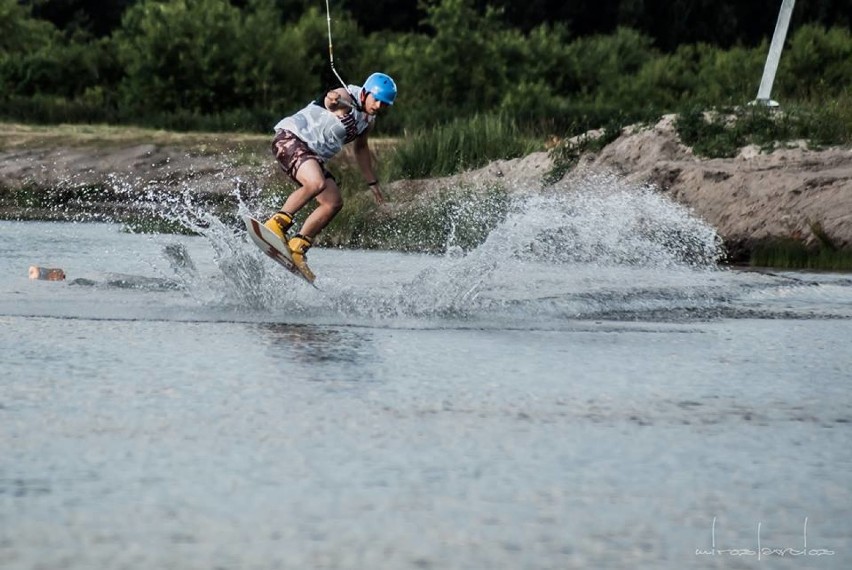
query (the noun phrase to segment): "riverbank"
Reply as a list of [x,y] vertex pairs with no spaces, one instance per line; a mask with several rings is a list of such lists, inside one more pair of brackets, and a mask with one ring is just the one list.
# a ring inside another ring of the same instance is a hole
[[[269,137],[263,135],[181,134],[139,129],[100,127],[34,127],[0,124],[0,219],[70,219],[132,216],[134,197],[192,192],[197,199],[227,209],[236,197],[265,200],[271,205],[288,189],[268,155]],[[746,261],[757,249],[773,244],[793,244],[810,250],[852,251],[852,148],[810,149],[803,142],[768,151],[748,146],[731,159],[703,159],[680,142],[670,116],[651,126],[629,128],[599,151],[586,153],[558,187],[571,191],[571,180],[603,172],[612,173],[636,185],[651,185],[714,227],[724,241],[731,261]],[[492,162],[486,167],[445,178],[398,181],[385,185],[391,203],[379,213],[373,212],[364,193],[349,198],[349,223],[368,228],[376,216],[391,224],[397,216],[410,216],[412,205],[429,202],[429,196],[445,196],[448,190],[463,188],[473,191],[534,192],[544,189],[543,179],[554,167],[550,153],[542,151],[519,159]],[[358,245],[339,233],[328,238],[334,245]],[[377,140],[373,150],[381,156],[393,143]],[[343,167],[351,157],[344,154],[340,160]]]

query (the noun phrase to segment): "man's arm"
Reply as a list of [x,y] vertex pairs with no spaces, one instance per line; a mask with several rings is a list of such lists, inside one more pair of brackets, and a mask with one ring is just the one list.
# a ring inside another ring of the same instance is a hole
[[347,113],[351,110],[353,102],[349,93],[344,88],[337,88],[327,92],[324,101],[324,106],[330,111],[336,114],[343,114]]
[[355,139],[353,148],[356,160],[377,204],[384,204],[384,198],[379,183],[378,179],[373,168],[372,159],[369,148],[368,141],[368,135],[372,128],[372,124],[370,127]]

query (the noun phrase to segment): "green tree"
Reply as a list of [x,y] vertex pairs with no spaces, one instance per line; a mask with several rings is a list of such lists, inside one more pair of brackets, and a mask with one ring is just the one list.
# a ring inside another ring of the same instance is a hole
[[852,36],[848,28],[833,28],[828,30],[816,25],[809,25],[796,30],[790,40],[789,46],[782,55],[776,82],[779,94],[789,97],[822,99],[836,97],[843,92],[852,93]]
[[251,0],[239,30],[239,40],[233,48],[236,65],[235,89],[239,104],[243,107],[265,109],[282,113],[296,102],[309,98],[319,87],[318,70],[322,62],[321,52],[311,51],[304,38],[308,29],[314,30],[320,26],[320,15],[316,9],[308,10],[297,23],[284,25],[279,11],[274,0]]
[[738,106],[754,99],[757,93],[768,49],[768,41],[760,46],[751,49],[736,45],[728,50],[704,44],[699,45],[702,57],[696,78],[697,82],[692,97],[692,104],[703,102],[710,106],[729,105]]
[[569,45],[566,56],[567,89],[588,98],[605,98],[613,96],[617,91],[624,78],[634,76],[644,65],[658,54],[653,48],[651,38],[629,28],[618,28],[614,34],[580,38]]
[[680,46],[673,54],[665,54],[647,62],[637,74],[624,79],[618,99],[623,105],[629,105],[631,101],[649,102],[661,111],[672,112],[684,106],[698,106],[741,105],[754,98],[762,72],[765,50],[739,47],[725,50],[703,43]]
[[[458,113],[471,114],[493,108],[500,102],[507,83],[508,69],[506,58],[506,48],[517,45],[518,32],[504,28],[497,11],[487,8],[482,15],[476,11],[471,0],[442,0],[425,4],[427,16],[424,22],[429,35],[398,35],[392,43],[386,43],[386,59],[392,60],[389,71],[396,74],[401,89],[407,85],[410,94],[415,91],[423,96],[407,99],[407,104],[418,106],[406,111],[416,124],[432,124],[441,123],[457,117]],[[423,102],[424,96],[428,97],[428,105]],[[401,93],[400,102],[404,100]]]
[[499,47],[512,38],[500,19],[500,12],[488,7],[481,16],[474,8],[472,0],[442,0],[426,7],[427,16],[424,22],[435,32],[419,59],[428,77],[432,77],[430,92],[440,100],[451,101],[461,108],[474,112],[489,108],[499,103],[505,85],[506,71],[506,62]]
[[[295,20],[285,21],[274,0],[249,0],[241,12],[226,0],[144,0],[129,10],[115,39],[120,60],[127,72],[121,89],[125,102],[142,111],[186,112],[197,114],[214,114],[242,109],[268,113],[272,116],[285,113],[313,98],[332,83],[328,77],[327,24],[325,16],[317,7],[310,7]],[[335,51],[345,54],[356,53],[360,34],[353,21],[343,12],[335,21]]]
[[[297,66],[308,71],[311,78],[310,82],[298,87],[298,101],[303,102],[306,97],[313,98],[328,89],[340,86],[340,82],[331,70],[329,58],[326,14],[315,6],[305,11],[296,22],[288,22],[282,33],[290,36],[300,47],[300,58],[287,58],[288,65]],[[364,40],[363,35],[354,19],[346,11],[332,12],[333,55],[337,72],[347,84],[359,84],[371,69],[360,64],[364,59],[362,55]]]
[[90,35],[97,37],[106,37],[120,25],[121,17],[124,10],[137,0],[28,0],[33,7],[33,16],[51,22],[67,36],[79,34]]
[[682,101],[692,99],[697,91],[698,77],[703,64],[704,48],[699,45],[681,46],[674,54],[663,54],[656,58],[650,60],[634,75],[623,79],[620,83],[620,100],[625,101],[633,101],[646,103],[667,110],[676,109]]
[[0,0],[0,98],[5,99],[21,91],[21,84],[26,81],[27,74],[21,62],[21,58],[30,52],[42,49],[58,39],[58,33],[50,23],[31,18],[30,9],[21,5],[15,0]]
[[31,17],[29,9],[12,0],[0,0],[0,82],[3,97],[20,96],[57,96],[68,99],[74,99],[108,80],[109,72],[114,68],[105,42],[66,38],[49,22]]
[[567,27],[561,24],[544,24],[521,36],[515,37],[517,44],[508,55],[508,83],[502,95],[499,109],[503,115],[516,117],[524,123],[535,123],[544,128],[556,127],[561,131],[560,125],[573,122],[569,109],[569,97],[574,89],[574,84],[569,70],[570,50]]
[[21,54],[44,46],[58,39],[58,32],[54,26],[46,21],[33,18],[30,6],[25,6],[16,0],[0,0],[0,54],[9,55]]
[[120,30],[115,37],[119,60],[125,68],[126,76],[122,84],[122,98],[129,107],[139,109],[154,106],[167,111],[181,110],[196,113],[214,113],[234,107],[238,99],[235,88],[236,60],[232,52],[242,39],[240,33],[240,12],[225,0],[174,0],[168,1],[144,0],[127,10]]

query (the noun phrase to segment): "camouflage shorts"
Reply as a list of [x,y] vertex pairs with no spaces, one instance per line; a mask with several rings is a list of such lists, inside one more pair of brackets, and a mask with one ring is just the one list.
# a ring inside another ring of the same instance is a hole
[[317,154],[313,151],[300,139],[291,132],[287,130],[281,130],[277,132],[272,144],[272,151],[277,161],[284,172],[295,182],[299,184],[296,175],[300,167],[308,160],[316,160],[322,168],[326,178],[334,178],[325,168],[323,162]]

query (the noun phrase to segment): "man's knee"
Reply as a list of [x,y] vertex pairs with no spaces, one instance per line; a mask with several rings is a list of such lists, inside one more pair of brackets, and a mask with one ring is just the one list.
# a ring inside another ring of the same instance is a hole
[[327,179],[323,178],[324,179],[318,179],[310,180],[302,185],[311,197],[316,197],[326,189],[327,185]]

